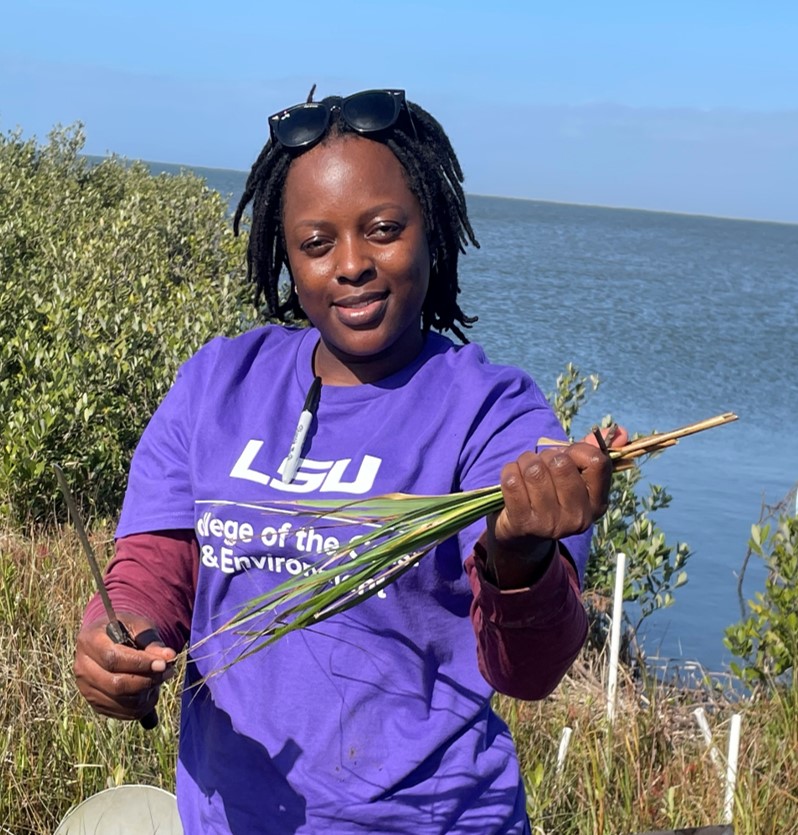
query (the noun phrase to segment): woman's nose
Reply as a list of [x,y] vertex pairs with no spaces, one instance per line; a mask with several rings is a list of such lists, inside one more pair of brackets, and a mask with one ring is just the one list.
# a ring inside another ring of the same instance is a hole
[[360,283],[373,277],[376,273],[375,263],[369,249],[368,243],[358,236],[346,236],[339,238],[336,248],[338,259],[336,265],[336,276],[339,281],[351,283]]

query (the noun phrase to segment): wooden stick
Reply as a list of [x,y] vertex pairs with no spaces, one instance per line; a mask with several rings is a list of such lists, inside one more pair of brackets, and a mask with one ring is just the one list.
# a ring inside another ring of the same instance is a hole
[[[621,456],[612,456],[612,449],[610,452],[610,456],[619,460],[624,460],[637,458],[678,444],[678,439],[671,439],[661,442],[653,443],[644,447],[637,448],[626,452]],[[625,451],[627,447],[619,447],[616,451]]]
[[655,453],[667,448],[678,444],[678,440],[672,439],[650,447],[635,450],[623,457],[616,457],[611,455],[612,449],[610,452],[610,456],[613,463],[613,467],[615,471],[621,471],[632,468],[636,466],[636,459],[648,455]]
[[610,456],[614,459],[622,459],[630,457],[632,453],[642,450],[644,454],[651,451],[667,442],[676,440],[683,437],[737,420],[738,416],[731,411],[723,414],[707,419],[664,433],[657,433],[635,440],[624,446],[611,449]]
[[[623,446],[607,449],[607,442],[596,425],[592,430],[598,444],[609,456],[614,461],[614,470],[625,470],[635,465],[633,459],[654,453],[675,445],[680,438],[737,420],[738,416],[732,412],[727,412],[720,415],[681,427],[668,432],[652,434],[635,440]],[[570,445],[570,442],[546,437],[540,437],[536,446],[536,450],[542,447],[562,447]],[[611,438],[617,431],[617,427],[611,427],[607,438]],[[798,496],[796,500],[798,508]]]

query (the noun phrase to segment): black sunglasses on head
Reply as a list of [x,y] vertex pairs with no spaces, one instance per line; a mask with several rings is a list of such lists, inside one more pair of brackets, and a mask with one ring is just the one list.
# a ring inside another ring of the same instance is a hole
[[268,121],[272,143],[279,143],[287,148],[307,148],[320,140],[328,129],[331,115],[334,110],[340,109],[343,121],[354,131],[362,135],[378,133],[394,126],[402,114],[406,114],[414,133],[417,137],[415,126],[405,98],[405,90],[364,90],[343,98],[340,102],[330,105],[320,102],[308,102],[296,105],[270,116]]

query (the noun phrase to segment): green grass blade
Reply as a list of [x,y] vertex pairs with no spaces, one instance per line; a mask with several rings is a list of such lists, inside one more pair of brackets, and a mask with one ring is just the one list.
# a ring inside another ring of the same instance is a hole
[[[208,637],[235,630],[246,645],[233,661],[225,665],[222,669],[259,651],[290,632],[315,624],[349,609],[372,596],[400,577],[431,550],[470,524],[501,508],[503,503],[500,487],[496,486],[460,493],[437,496],[391,494],[347,502],[332,500],[304,500],[278,503],[281,512],[334,519],[347,523],[370,523],[370,529],[329,554],[322,554],[313,571],[288,579],[269,591],[252,599]],[[267,618],[266,624],[250,629],[242,628],[260,618]]]

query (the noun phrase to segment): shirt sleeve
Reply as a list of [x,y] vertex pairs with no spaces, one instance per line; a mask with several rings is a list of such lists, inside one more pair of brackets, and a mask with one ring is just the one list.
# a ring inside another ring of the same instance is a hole
[[194,494],[191,476],[191,452],[196,415],[203,397],[206,379],[211,373],[219,340],[211,340],[180,367],[174,382],[148,423],[138,443],[132,458],[129,477],[116,534],[118,539],[135,533],[193,528],[195,521]]
[[[134,534],[117,540],[115,555],[105,571],[105,581],[109,596],[116,611],[134,613],[149,618],[157,626],[159,634],[166,645],[179,652],[188,641],[199,565],[198,544],[193,530],[166,530],[149,533]],[[84,626],[106,616],[100,596],[96,594],[88,604],[83,621]]]
[[586,638],[588,625],[586,613],[582,604],[577,575],[572,563],[558,550],[542,577],[528,589],[500,590],[486,579],[486,552],[481,539],[466,561],[465,567],[472,591],[471,618],[477,641],[477,661],[481,674],[495,690],[515,698],[530,700],[542,699],[554,690],[577,656]]

